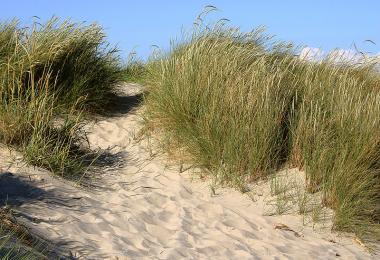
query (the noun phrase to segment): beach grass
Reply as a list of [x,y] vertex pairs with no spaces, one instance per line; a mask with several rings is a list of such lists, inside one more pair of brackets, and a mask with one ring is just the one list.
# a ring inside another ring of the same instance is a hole
[[143,80],[144,80],[146,72],[147,72],[145,65],[146,65],[142,60],[138,58],[136,53],[132,52],[128,56],[127,60],[123,68],[123,78],[125,82],[130,83],[137,83],[144,84]]
[[[156,53],[145,63],[131,56],[126,66],[122,66],[117,49],[108,44],[102,28],[95,24],[88,25],[54,18],[42,24],[37,21],[28,27],[22,27],[17,20],[0,23],[0,142],[20,152],[29,164],[44,168],[59,176],[73,180],[81,180],[91,163],[88,158],[97,158],[87,146],[83,122],[87,115],[99,113],[112,105],[115,84],[122,80],[141,83],[147,86],[144,102],[145,129],[160,133],[162,147],[184,163],[189,163],[201,168],[213,178],[213,183],[235,187],[243,192],[249,191],[249,183],[271,177],[271,190],[276,197],[277,213],[284,214],[290,202],[287,187],[276,179],[276,172],[282,169],[296,167],[306,173],[305,190],[300,188],[296,203],[300,214],[306,212],[309,194],[320,193],[322,206],[334,209],[334,229],[353,233],[365,242],[380,241],[380,77],[375,61],[365,58],[358,60],[345,60],[333,53],[320,60],[310,60],[299,56],[299,49],[290,43],[276,40],[261,28],[245,33],[220,21],[212,26],[205,26],[200,16],[191,33],[173,45],[169,52]],[[0,238],[14,237],[11,229],[0,221]],[[0,239],[0,252],[10,256],[8,239]],[[320,212],[316,205],[313,218],[317,219]]]
[[352,232],[365,241],[378,241],[380,237],[380,116],[380,74],[376,70],[375,61],[369,59],[347,60],[333,52],[321,60],[311,61],[298,55],[299,49],[290,43],[278,41],[260,28],[248,33],[226,25],[222,21],[210,26],[202,25],[200,18],[192,33],[185,35],[181,41],[174,43],[169,52],[164,52],[148,61],[143,79],[148,87],[148,93],[145,97],[145,113],[146,129],[159,132],[162,137],[162,144],[169,153],[183,156],[184,160],[204,169],[219,183],[232,186],[244,191],[249,183],[269,176],[283,168],[297,167],[306,173],[306,187],[309,193],[322,192],[322,205],[334,209],[334,229]]
[[0,24],[0,142],[20,152],[27,163],[44,168],[59,176],[73,180],[81,180],[91,163],[88,159],[90,154],[95,158],[93,153],[86,144],[86,136],[83,130],[83,119],[88,115],[98,113],[110,106],[114,91],[114,85],[123,79],[123,71],[117,49],[111,46],[107,42],[102,28],[95,24],[89,25],[54,18],[42,24],[37,21],[27,27],[22,27],[17,20],[7,21]]
[[9,145],[20,148],[28,161],[36,165],[45,167],[54,172],[81,172],[80,167],[81,156],[80,145],[83,144],[84,135],[81,122],[84,115],[98,112],[110,105],[114,87],[123,77],[121,62],[116,49],[109,46],[101,27],[95,24],[89,25],[70,22],[69,20],[61,21],[57,18],[53,18],[44,24],[36,22],[29,27],[21,27],[16,20],[0,24],[0,45],[0,97],[1,101],[0,112],[0,141]]

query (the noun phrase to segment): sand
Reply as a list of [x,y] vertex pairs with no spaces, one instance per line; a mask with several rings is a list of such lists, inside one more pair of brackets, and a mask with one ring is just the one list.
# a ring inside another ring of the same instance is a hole
[[[268,183],[257,185],[250,196],[228,188],[217,189],[215,193],[211,192],[209,180],[199,180],[193,177],[192,170],[181,172],[178,166],[169,166],[164,155],[155,155],[145,141],[137,142],[135,137],[141,127],[139,109],[134,109],[125,103],[119,114],[101,118],[96,122],[87,124],[89,142],[92,148],[108,149],[109,155],[103,157],[104,163],[92,188],[82,188],[70,182],[51,176],[47,171],[22,164],[18,154],[2,149],[2,158],[8,158],[2,161],[0,167],[2,171],[0,195],[8,197],[6,203],[15,209],[18,219],[24,222],[34,231],[50,240],[53,245],[58,245],[73,256],[83,259],[369,259],[373,258],[366,249],[350,237],[332,233],[329,228],[313,228],[312,224],[304,223],[302,216],[294,214],[275,216],[268,215]],[[137,85],[130,85],[128,95],[120,100],[131,102],[140,89]],[[295,171],[291,174],[299,174]]]

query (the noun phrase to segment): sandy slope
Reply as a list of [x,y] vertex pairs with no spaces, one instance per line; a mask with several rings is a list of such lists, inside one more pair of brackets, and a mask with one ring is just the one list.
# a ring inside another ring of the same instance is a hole
[[[4,175],[8,181],[18,185],[19,189],[10,189],[8,203],[18,209],[20,219],[27,221],[32,228],[56,243],[71,251],[73,255],[85,259],[254,259],[367,259],[371,257],[363,248],[351,239],[338,237],[328,231],[316,232],[310,227],[302,226],[302,217],[292,216],[264,216],[265,211],[261,197],[257,203],[236,191],[224,189],[218,190],[216,195],[211,195],[208,182],[192,181],[189,172],[180,173],[177,167],[168,167],[161,156],[151,157],[146,143],[135,143],[134,134],[140,129],[138,111],[132,111],[126,114],[105,118],[89,126],[89,140],[93,148],[99,147],[103,149],[111,148],[111,155],[105,161],[117,158],[124,163],[118,167],[103,168],[98,188],[90,190],[80,189],[65,181],[52,177],[45,171],[15,164],[3,163],[2,168],[13,174]],[[300,236],[289,230],[274,229],[278,223],[285,224]]]

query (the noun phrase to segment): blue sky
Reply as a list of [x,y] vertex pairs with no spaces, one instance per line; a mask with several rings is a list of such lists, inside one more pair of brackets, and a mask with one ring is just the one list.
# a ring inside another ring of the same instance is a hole
[[[75,21],[97,22],[103,26],[111,42],[118,45],[125,57],[133,48],[141,57],[146,58],[152,49],[151,45],[157,45],[163,48],[167,48],[171,39],[180,35],[182,27],[189,29],[197,15],[202,11],[203,7],[210,4],[218,7],[219,11],[213,14],[210,19],[228,18],[232,25],[240,27],[243,31],[248,31],[260,25],[266,25],[268,33],[276,35],[278,39],[286,40],[328,51],[334,48],[353,49],[353,42],[362,50],[376,54],[380,52],[380,1],[359,0],[355,1],[261,1],[248,1],[236,0],[232,1],[212,0],[170,1],[166,0],[156,1],[149,1],[145,0],[133,1],[110,0],[106,1],[94,0],[66,0],[62,1],[42,0],[24,0],[10,1],[4,0],[1,5],[0,12],[1,20],[17,17],[24,23],[32,22],[32,16],[39,16],[43,22],[54,15],[64,18],[71,18]],[[376,45],[366,42],[367,38],[374,41]]]

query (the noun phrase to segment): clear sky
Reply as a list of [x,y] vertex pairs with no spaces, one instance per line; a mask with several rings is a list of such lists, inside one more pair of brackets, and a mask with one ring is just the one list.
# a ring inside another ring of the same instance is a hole
[[[43,22],[54,15],[64,18],[71,18],[75,21],[97,22],[103,26],[111,42],[118,45],[125,57],[133,48],[140,57],[147,58],[154,44],[164,48],[168,48],[170,40],[181,34],[181,27],[190,28],[194,20],[206,5],[214,5],[220,10],[211,16],[211,19],[228,18],[232,25],[239,27],[244,31],[248,31],[260,25],[266,25],[268,33],[275,35],[280,39],[322,49],[328,51],[334,48],[353,49],[353,42],[362,50],[376,54],[380,52],[380,1],[358,0],[335,1],[331,0],[307,1],[278,1],[208,0],[176,0],[149,1],[145,0],[134,1],[110,0],[66,0],[62,1],[44,0],[3,0],[0,9],[0,19],[4,20],[15,17],[19,18],[23,23],[31,22],[33,16],[39,16]],[[366,42],[368,39],[374,41],[376,45]]]

